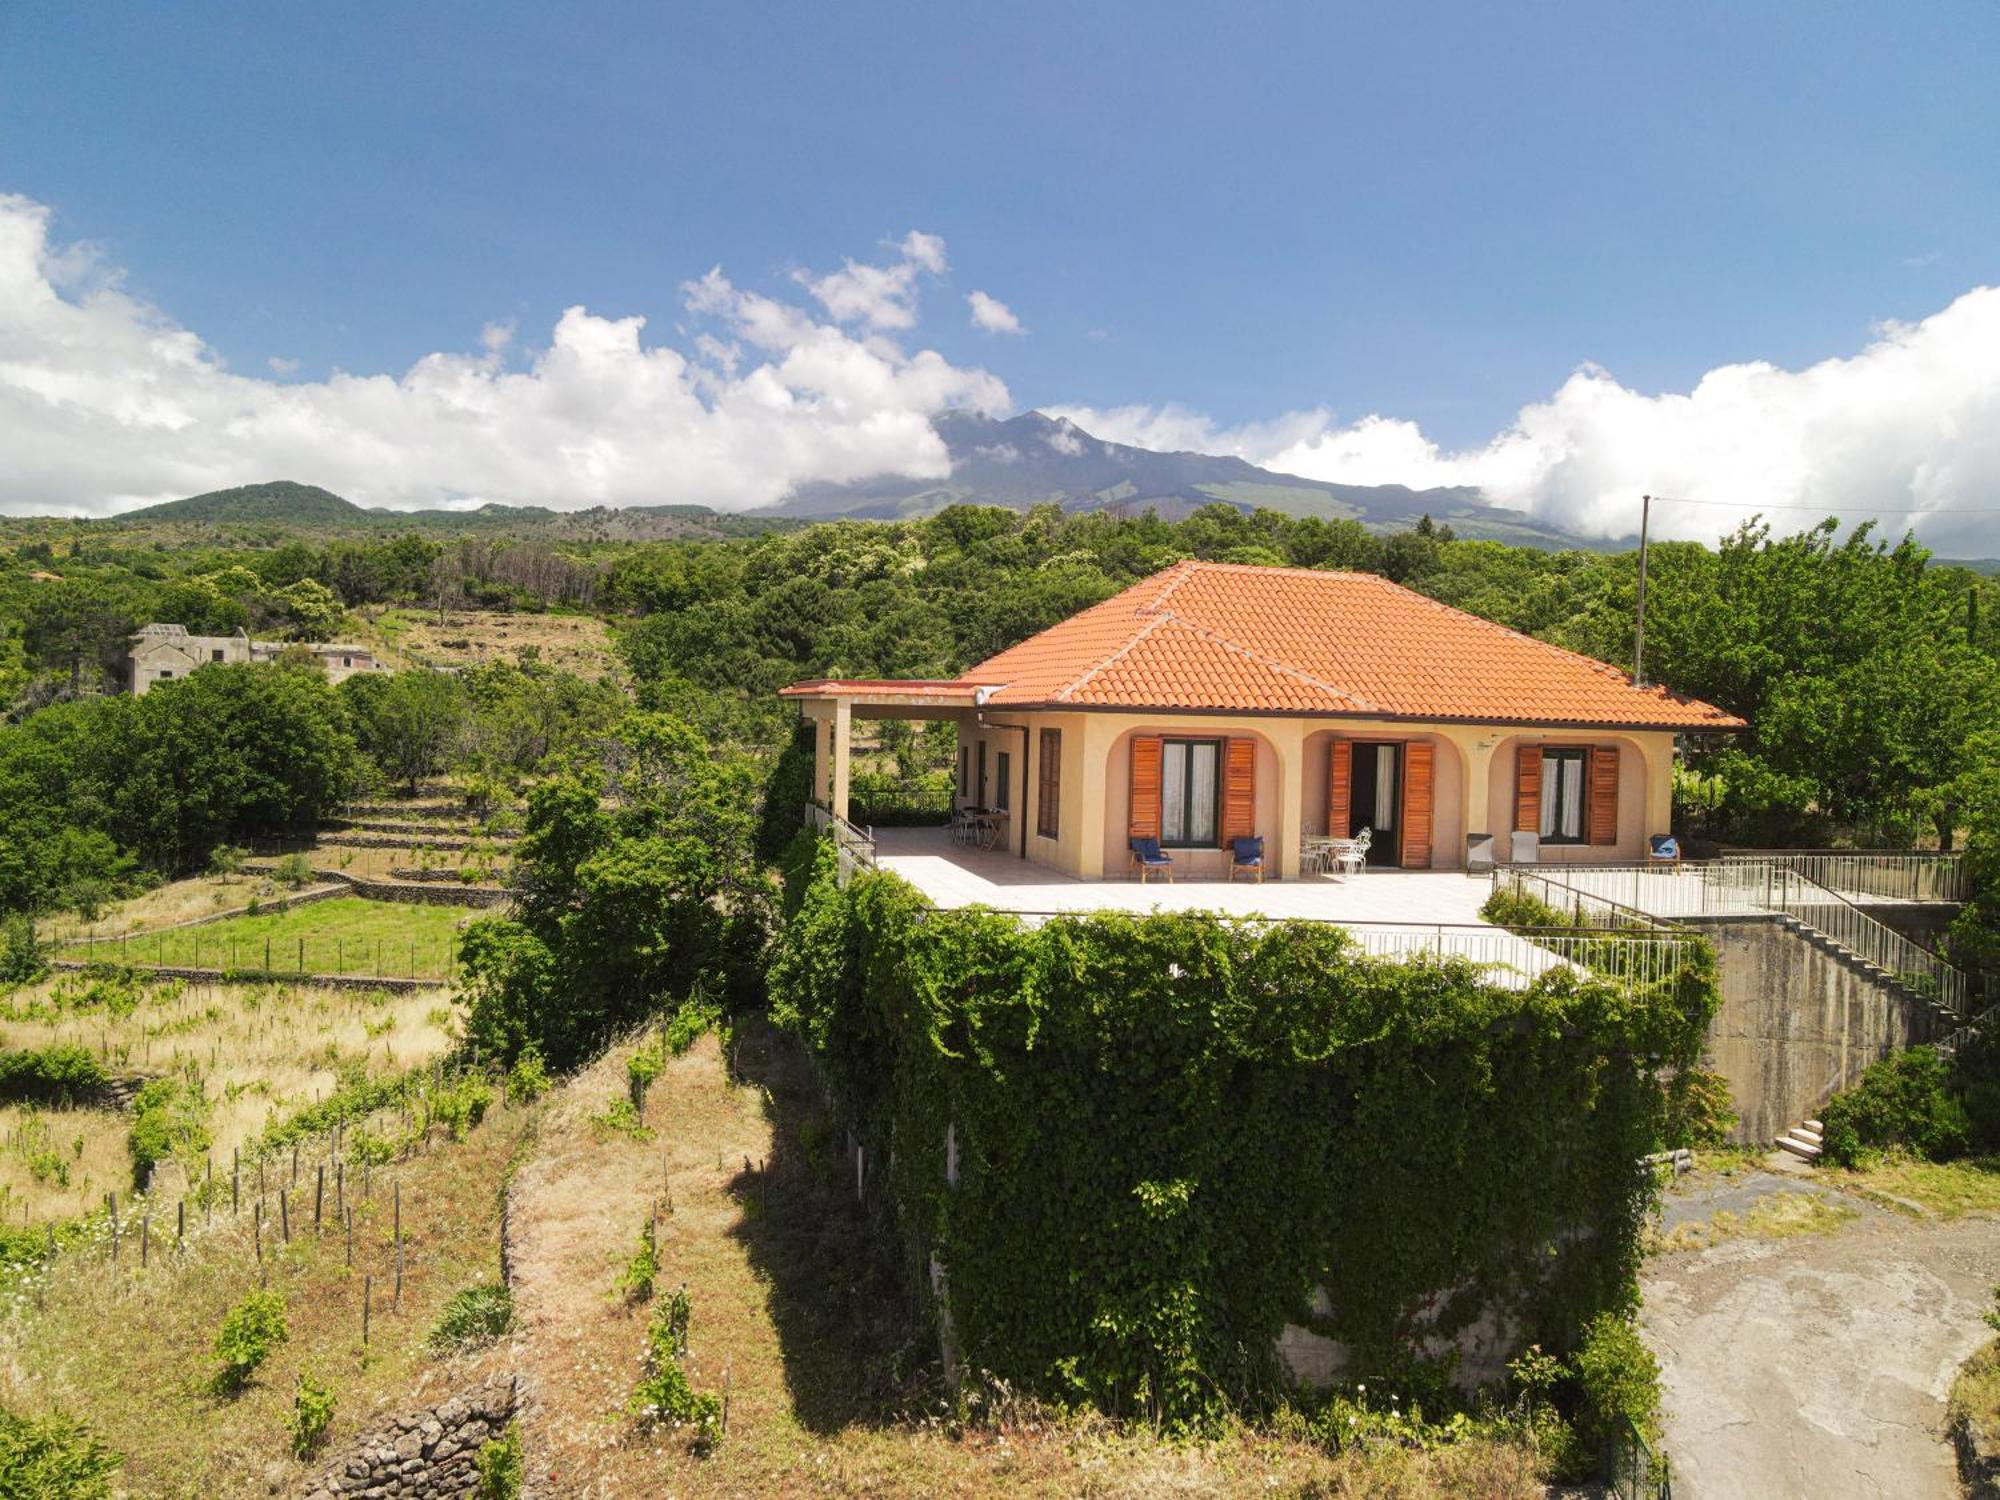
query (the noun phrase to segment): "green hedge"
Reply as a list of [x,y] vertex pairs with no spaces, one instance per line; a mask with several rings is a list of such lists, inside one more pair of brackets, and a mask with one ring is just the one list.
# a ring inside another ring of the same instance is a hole
[[1835,1095],[1821,1110],[1824,1156],[1832,1165],[1855,1166],[1866,1152],[1901,1146],[1933,1160],[1945,1160],[1964,1154],[1971,1143],[1972,1126],[1965,1105],[1954,1088],[1954,1062],[1929,1046],[1917,1046],[1880,1060],[1866,1068],[1854,1087]]
[[[1369,961],[1339,927],[1304,923],[1242,924],[1194,915],[1068,917],[1031,928],[992,912],[938,913],[895,876],[867,875],[837,889],[823,849],[770,968],[773,1011],[815,1051],[839,1111],[882,1164],[916,1278],[933,1250],[947,1268],[951,1319],[969,1364],[1048,1397],[1189,1426],[1262,1405],[1281,1384],[1273,1342],[1286,1322],[1304,1323],[1351,1346],[1361,1371],[1411,1370],[1425,1325],[1449,1335],[1494,1306],[1514,1314],[1523,1340],[1567,1350],[1596,1313],[1631,1306],[1649,1178],[1641,1163],[1662,1118],[1658,1068],[1692,1063],[1714,1005],[1713,987],[1696,976],[1637,995],[1577,974],[1554,975],[1523,992],[1492,987],[1466,964]],[[947,1127],[960,1154],[961,1184],[946,1186]],[[1307,1311],[1314,1286],[1327,1292],[1327,1315]]]
[[54,1105],[86,1102],[109,1082],[109,1075],[88,1049],[72,1044],[57,1044],[38,1050],[0,1051],[0,1100],[29,1102]]

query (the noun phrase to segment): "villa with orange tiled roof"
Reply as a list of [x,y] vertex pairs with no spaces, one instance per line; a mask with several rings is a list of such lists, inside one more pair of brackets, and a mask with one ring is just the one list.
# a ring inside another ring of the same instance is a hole
[[816,726],[815,802],[845,821],[854,718],[948,719],[957,723],[957,802],[980,812],[995,846],[1034,864],[1080,879],[1122,878],[1132,870],[1134,839],[1156,844],[1182,878],[1229,875],[1235,839],[1262,839],[1269,876],[1298,878],[1315,840],[1366,836],[1368,864],[1403,869],[1457,869],[1489,858],[1557,863],[1629,863],[1644,859],[1651,836],[1668,834],[1677,736],[1740,730],[1744,722],[1715,707],[1450,607],[1371,574],[1183,561],[946,681],[804,681],[782,690]]

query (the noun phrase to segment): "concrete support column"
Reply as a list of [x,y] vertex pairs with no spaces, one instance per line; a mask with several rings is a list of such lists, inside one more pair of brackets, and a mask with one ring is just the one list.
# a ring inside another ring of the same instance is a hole
[[1456,734],[1452,736],[1462,751],[1465,769],[1463,798],[1465,834],[1488,833],[1495,835],[1496,857],[1504,857],[1507,829],[1494,826],[1491,817],[1490,792],[1491,762],[1500,737],[1493,731],[1475,735]]
[[1279,779],[1279,825],[1276,861],[1279,878],[1289,880],[1299,878],[1301,867],[1301,845],[1303,822],[1305,739],[1306,725],[1300,720],[1273,721],[1267,732],[1277,756]]
[[[1080,818],[1088,812],[1093,821],[1082,826],[1078,877],[1088,880],[1105,877],[1106,826],[1115,823],[1121,834],[1127,825],[1128,807],[1108,805],[1106,793],[1108,756],[1121,731],[1127,727],[1120,715],[1094,713],[1083,715],[1080,750],[1081,759],[1075,806]],[[1070,796],[1066,785],[1065,800]]]
[[848,698],[836,698],[834,705],[834,716],[832,722],[832,759],[829,807],[836,816],[844,820],[849,817],[850,748],[852,721],[852,709]]
[[1674,737],[1670,734],[1651,734],[1640,739],[1637,746],[1644,761],[1646,791],[1644,832],[1647,836],[1664,835],[1672,832],[1672,796],[1674,749]]

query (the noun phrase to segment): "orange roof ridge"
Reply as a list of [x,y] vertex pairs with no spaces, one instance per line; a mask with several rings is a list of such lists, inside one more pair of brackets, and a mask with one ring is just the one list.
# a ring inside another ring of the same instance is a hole
[[1070,701],[1073,694],[1082,688],[1093,678],[1127,656],[1155,630],[1171,621],[1174,617],[1168,614],[1162,614],[1149,621],[1134,635],[1109,656],[1089,667],[1079,676],[1052,696],[1058,701]]
[[1667,729],[1734,729],[1742,720],[1662,687],[1639,688],[1620,669],[1448,605],[1373,574],[1183,559],[978,664],[959,680],[993,686],[986,700],[999,706],[1051,704],[1090,708],[1371,716],[1416,720]]

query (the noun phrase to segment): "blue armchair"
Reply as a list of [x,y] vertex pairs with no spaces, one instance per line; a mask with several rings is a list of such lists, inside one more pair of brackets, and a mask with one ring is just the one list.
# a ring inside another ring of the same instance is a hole
[[1169,884],[1173,881],[1172,861],[1162,848],[1158,839],[1154,837],[1135,837],[1130,839],[1131,857],[1141,883],[1146,883],[1149,873],[1164,872]]
[[1669,863],[1678,864],[1681,858],[1681,850],[1677,839],[1672,835],[1654,835],[1649,837],[1648,852],[1648,863]]
[[1264,876],[1264,840],[1259,837],[1239,837],[1232,840],[1232,854],[1229,876],[1232,881],[1239,872],[1253,874],[1258,883],[1262,883]]

